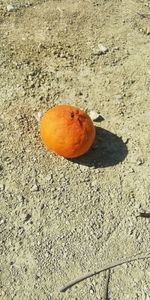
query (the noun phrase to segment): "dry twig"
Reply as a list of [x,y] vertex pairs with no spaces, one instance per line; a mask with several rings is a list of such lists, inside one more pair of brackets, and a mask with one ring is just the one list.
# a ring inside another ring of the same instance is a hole
[[105,278],[106,281],[104,293],[104,300],[108,300],[109,287],[110,275],[110,270],[109,268],[106,272],[106,280]]
[[84,275],[70,282],[60,289],[60,292],[64,292],[76,284],[88,278],[98,274],[104,271],[108,270],[112,268],[114,268],[123,264],[132,262],[133,261],[139,260],[146,259],[150,258],[150,251],[147,256],[144,255],[130,258],[126,259],[123,259],[110,264],[111,265],[107,265],[101,268],[100,270],[91,272]]

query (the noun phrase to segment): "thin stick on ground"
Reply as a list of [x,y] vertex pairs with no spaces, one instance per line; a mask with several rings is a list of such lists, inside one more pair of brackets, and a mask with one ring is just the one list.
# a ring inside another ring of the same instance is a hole
[[64,292],[70,288],[78,283],[79,283],[84,280],[100,273],[104,271],[108,270],[112,268],[114,268],[123,264],[132,262],[133,261],[139,260],[146,259],[150,258],[150,253],[146,254],[148,255],[143,255],[139,256],[126,259],[119,260],[115,262],[110,264],[111,265],[107,265],[101,268],[100,270],[96,271],[90,272],[72,281],[71,281],[59,290],[61,291],[59,292]]
[[105,281],[106,281],[104,293],[104,300],[108,300],[109,288],[110,274],[110,270],[109,268],[106,272],[106,276]]

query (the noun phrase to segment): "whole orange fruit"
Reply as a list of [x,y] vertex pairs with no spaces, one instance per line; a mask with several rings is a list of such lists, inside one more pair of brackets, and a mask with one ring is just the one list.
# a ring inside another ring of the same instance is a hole
[[40,127],[40,133],[43,143],[47,146],[48,150],[51,150],[61,156],[68,158],[73,158],[78,157],[82,155],[87,152],[93,143],[95,138],[95,128],[92,121],[88,115],[84,112],[77,108],[73,106],[67,105],[59,105],[49,109],[43,116],[41,120]]

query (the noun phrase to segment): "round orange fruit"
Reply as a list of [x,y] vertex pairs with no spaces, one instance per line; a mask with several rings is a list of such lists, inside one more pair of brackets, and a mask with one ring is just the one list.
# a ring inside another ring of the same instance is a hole
[[40,131],[41,139],[48,149],[52,151],[61,156],[68,158],[73,158],[78,157],[86,153],[90,148],[94,141],[95,137],[95,128],[91,119],[85,112],[73,106],[67,105],[59,105],[49,109],[43,116],[41,120],[40,127]]

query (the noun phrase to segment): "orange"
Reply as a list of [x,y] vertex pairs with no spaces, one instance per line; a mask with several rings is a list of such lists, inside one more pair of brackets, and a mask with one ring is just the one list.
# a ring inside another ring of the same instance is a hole
[[78,157],[86,153],[90,148],[94,141],[95,137],[95,128],[92,121],[88,115],[83,111],[73,106],[67,105],[59,105],[49,109],[43,116],[41,120],[40,127],[40,131],[41,139],[48,149],[52,151],[61,156],[68,158],[73,158]]

